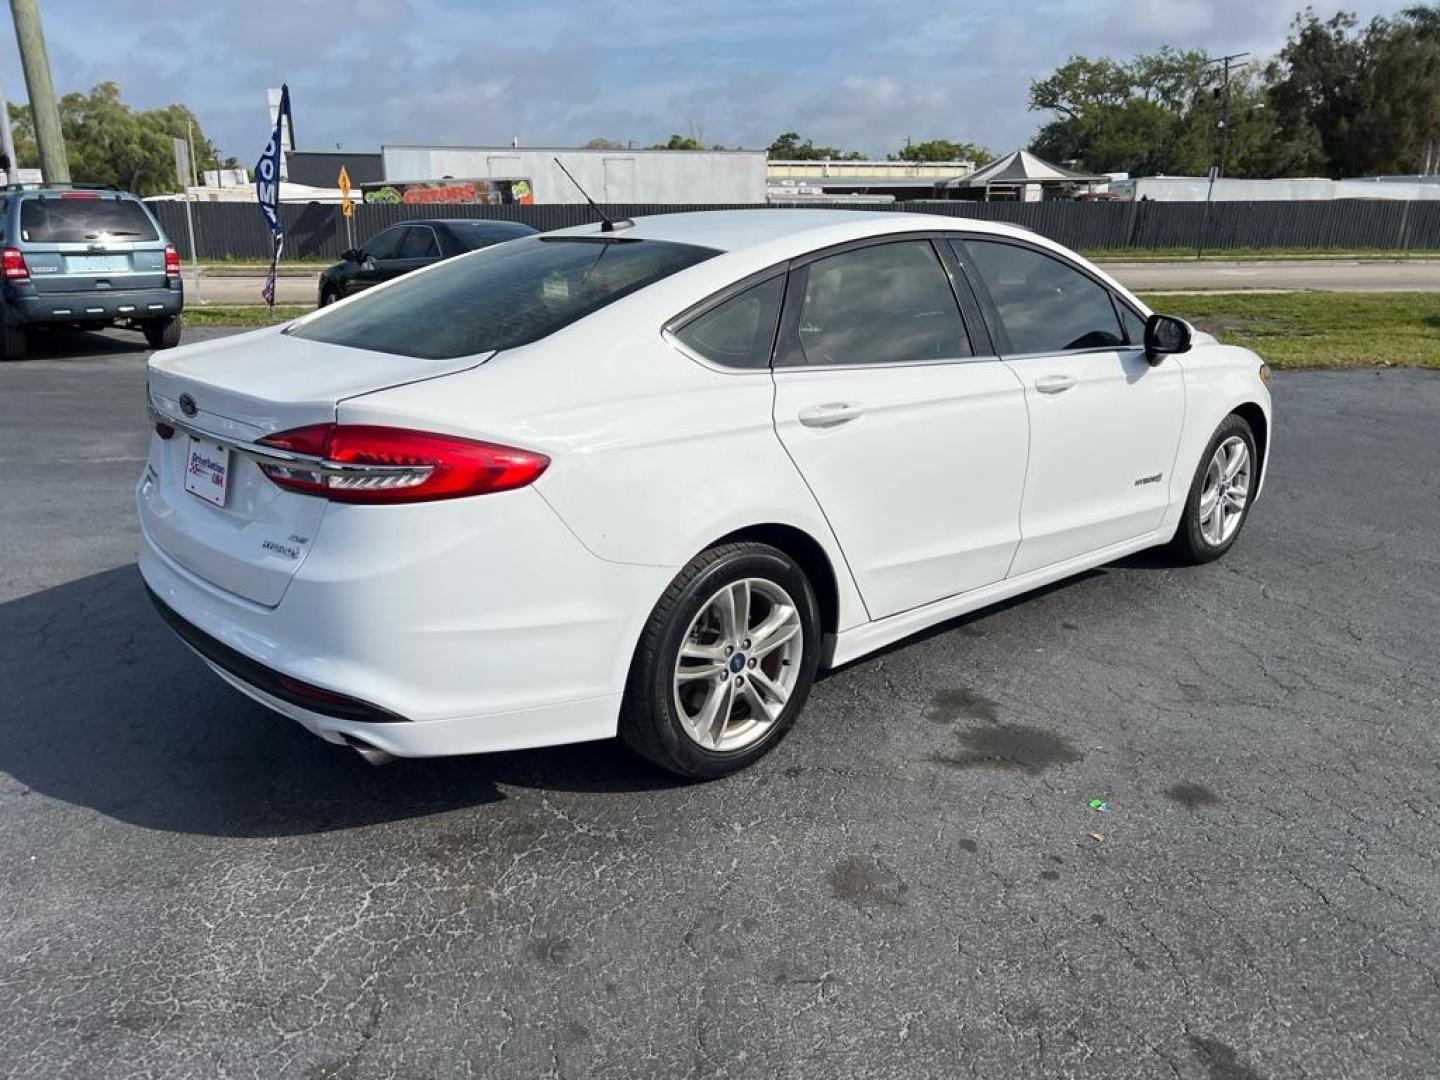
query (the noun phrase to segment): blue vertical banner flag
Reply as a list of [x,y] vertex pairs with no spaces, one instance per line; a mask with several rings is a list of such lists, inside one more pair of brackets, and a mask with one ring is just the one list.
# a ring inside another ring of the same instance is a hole
[[288,85],[282,84],[275,125],[270,140],[255,167],[257,202],[272,234],[273,250],[272,260],[267,278],[262,290],[263,301],[273,310],[275,296],[275,282],[278,263],[284,244],[284,235],[279,213],[280,176],[284,125],[290,124],[293,139],[293,124],[291,118]]

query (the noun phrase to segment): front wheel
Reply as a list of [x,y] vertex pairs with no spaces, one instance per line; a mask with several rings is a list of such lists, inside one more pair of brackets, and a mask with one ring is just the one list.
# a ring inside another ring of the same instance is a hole
[[145,321],[142,327],[146,340],[152,349],[160,350],[178,346],[181,340],[182,320],[178,315]]
[[1233,545],[1247,516],[1259,474],[1254,436],[1249,425],[1243,418],[1232,414],[1223,421],[1208,444],[1197,469],[1173,545],[1176,555],[1185,562],[1199,564],[1218,558]]
[[682,570],[653,610],[633,659],[619,724],[619,735],[635,751],[670,771],[695,779],[717,778],[743,769],[773,748],[793,723],[810,691],[819,659],[820,624],[814,591],[799,565],[778,549],[758,543],[733,543],[706,550]]

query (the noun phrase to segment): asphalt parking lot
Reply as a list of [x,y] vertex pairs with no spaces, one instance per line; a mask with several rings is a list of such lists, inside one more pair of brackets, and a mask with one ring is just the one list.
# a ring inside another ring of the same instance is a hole
[[708,786],[682,786],[610,744],[373,768],[249,702],[206,672],[149,610],[133,565],[138,540],[130,499],[144,449],[143,350],[119,334],[57,339],[40,358],[0,367],[0,1055],[11,1077],[1040,1077],[1423,1077],[1440,1069],[1440,377],[1410,370],[1278,374],[1276,450],[1268,486],[1236,548],[1220,564],[1181,570],[1144,556],[953,624],[825,678],[789,740],[751,772]]

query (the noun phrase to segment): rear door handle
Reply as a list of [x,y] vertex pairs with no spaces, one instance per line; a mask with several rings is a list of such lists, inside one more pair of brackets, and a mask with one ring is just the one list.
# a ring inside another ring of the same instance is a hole
[[805,426],[815,428],[828,428],[849,422],[862,414],[864,408],[857,404],[845,402],[833,402],[808,406],[801,409],[798,415],[800,423]]
[[1077,383],[1076,376],[1060,374],[1040,377],[1034,384],[1037,391],[1047,394],[1057,394],[1072,388]]

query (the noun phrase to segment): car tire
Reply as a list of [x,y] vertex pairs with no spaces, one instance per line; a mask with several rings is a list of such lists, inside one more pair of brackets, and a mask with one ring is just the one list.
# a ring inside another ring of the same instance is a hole
[[1232,414],[1226,417],[1207,444],[1194,474],[1182,517],[1171,545],[1172,552],[1178,561],[1194,565],[1216,560],[1233,546],[1248,516],[1259,480],[1259,463],[1254,436],[1249,424],[1240,416]]
[[340,298],[335,289],[326,287],[321,293],[319,304],[320,307],[329,306],[337,302]]
[[650,614],[633,658],[619,720],[619,736],[634,751],[667,770],[691,779],[715,779],[743,769],[771,750],[793,724],[811,690],[820,655],[820,619],[813,587],[797,563],[782,551],[765,544],[742,542],[719,545],[700,554],[679,573]]
[[0,323],[0,361],[12,361],[24,359],[28,350],[28,336],[27,329],[23,326],[13,326],[8,324]]
[[156,350],[173,348],[180,344],[182,329],[182,318],[177,315],[146,321],[141,325],[147,342],[151,348]]

